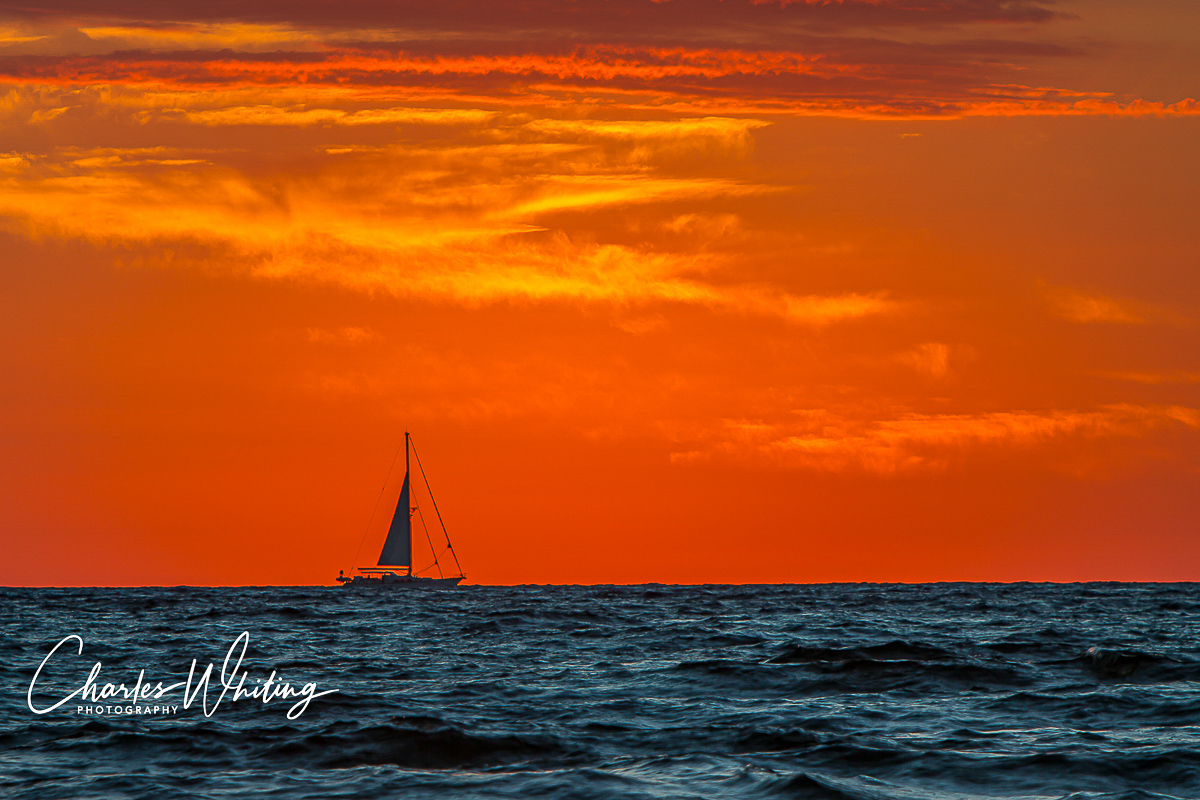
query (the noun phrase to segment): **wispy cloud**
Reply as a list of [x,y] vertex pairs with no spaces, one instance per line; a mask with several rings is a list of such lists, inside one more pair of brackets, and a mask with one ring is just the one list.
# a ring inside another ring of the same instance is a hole
[[672,461],[679,464],[725,458],[836,472],[861,471],[888,474],[910,470],[943,469],[972,451],[1035,447],[1061,441],[1089,439],[1139,438],[1164,429],[1200,430],[1200,410],[1181,406],[1140,406],[1121,404],[1090,411],[1061,411],[1041,412],[1011,411],[982,414],[906,415],[883,419],[852,418],[822,409],[796,412],[794,420],[782,424],[729,419],[720,429],[708,431],[692,440],[694,446],[672,453]]
[[[752,0],[669,2],[466,2],[441,4],[338,5],[336,15],[318,4],[257,5],[244,19],[197,4],[172,4],[169,10],[138,2],[117,8],[84,1],[70,13],[29,8],[18,13],[0,38],[0,76],[9,83],[79,88],[100,85],[197,93],[251,87],[326,87],[355,95],[381,113],[385,102],[439,100],[492,109],[577,109],[584,96],[588,107],[694,115],[820,115],[877,118],[954,118],[973,115],[1192,115],[1200,112],[1194,98],[1121,98],[1105,90],[1026,84],[1030,65],[1089,57],[1086,51],[1047,33],[1062,17],[1049,3],[996,0],[933,3],[868,0],[763,3]],[[248,105],[234,114],[195,113],[197,124],[228,124],[253,117],[260,124],[366,123],[368,109],[305,108],[279,113]]]
[[1103,296],[1092,296],[1073,293],[1061,293],[1055,300],[1056,309],[1060,316],[1073,322],[1090,323],[1142,324],[1147,320],[1132,309],[1130,303]]
[[189,122],[205,125],[281,125],[304,126],[320,124],[351,125],[412,124],[438,125],[479,124],[496,116],[496,112],[473,109],[380,108],[352,111],[330,108],[291,108],[269,105],[239,106],[193,111],[165,109],[159,114],[168,118],[176,112]]
[[921,344],[913,349],[899,354],[895,357],[896,361],[912,368],[920,373],[926,374],[936,379],[943,378],[949,373],[952,348],[944,343],[930,342]]
[[568,108],[584,93],[593,107],[701,113],[934,119],[978,115],[1195,115],[1200,107],[1191,97],[1172,102],[1114,98],[1110,93],[1027,86],[1010,80],[1018,75],[989,56],[981,61],[968,53],[936,50],[914,53],[921,45],[897,44],[886,52],[844,52],[666,48],[628,45],[579,47],[565,52],[525,52],[498,54],[338,48],[287,52],[125,52],[86,56],[0,56],[0,79],[9,83],[79,87],[99,84],[151,90],[199,91],[278,86],[336,87],[363,100],[425,97],[505,108]]
[[1048,298],[1056,314],[1064,319],[1081,324],[1105,323],[1112,324],[1137,325],[1154,323],[1179,325],[1187,322],[1186,318],[1177,311],[1161,304],[1094,294],[1087,294],[1067,289],[1056,288],[1048,290]]
[[1101,371],[1090,373],[1098,376],[1115,380],[1132,382],[1150,385],[1179,384],[1193,384],[1200,383],[1200,373],[1181,370],[1166,372],[1116,371]]
[[[903,305],[882,292],[809,294],[735,280],[731,257],[688,249],[677,251],[573,240],[562,234],[546,235],[540,221],[548,214],[580,214],[606,208],[745,196],[773,188],[705,177],[679,178],[657,176],[652,168],[653,148],[674,146],[654,125],[636,148],[612,161],[594,147],[571,139],[576,128],[568,125],[556,135],[571,142],[531,142],[464,147],[455,140],[443,146],[323,153],[318,171],[304,175],[254,174],[180,151],[99,149],[9,155],[10,168],[0,174],[0,214],[21,220],[30,232],[152,245],[173,244],[177,263],[186,262],[188,249],[202,248],[196,266],[210,270],[215,262],[251,278],[329,283],[361,290],[450,300],[471,305],[509,300],[575,301],[624,305],[662,302],[695,305],[719,311],[773,317],[796,324],[820,325],[898,312]],[[723,132],[740,128],[708,119],[701,127],[723,131],[716,139],[737,147]],[[480,183],[480,171],[503,168],[503,178]],[[634,122],[617,126],[619,140],[642,128]],[[553,147],[553,170],[543,156]]]
[[354,326],[349,326],[335,329],[319,328],[306,328],[305,333],[309,342],[321,344],[335,344],[352,345],[361,344],[379,339],[379,335],[370,329]]
[[228,8],[194,0],[173,3],[166,14],[159,5],[137,2],[116,5],[95,0],[84,0],[64,5],[27,6],[15,14],[28,25],[78,24],[80,20],[92,20],[88,29],[99,35],[169,37],[187,34],[227,44],[245,38],[246,29],[254,31],[254,38],[270,35],[282,38],[297,35],[288,29],[354,33],[387,30],[392,37],[409,36],[488,34],[504,31],[512,35],[571,31],[587,36],[635,38],[669,31],[682,38],[708,38],[734,32],[743,37],[785,37],[799,30],[839,31],[884,26],[923,26],[954,24],[1038,24],[1057,18],[1052,3],[1035,0],[971,0],[967,2],[928,2],[924,0],[790,0],[768,4],[755,0],[723,0],[719,2],[657,2],[653,0],[579,0],[566,6],[554,0],[499,0],[482,4],[472,0],[447,0],[434,6],[415,0],[400,0],[382,6],[368,0],[347,0],[334,6],[318,2],[260,2],[254,7],[253,22],[232,22]]

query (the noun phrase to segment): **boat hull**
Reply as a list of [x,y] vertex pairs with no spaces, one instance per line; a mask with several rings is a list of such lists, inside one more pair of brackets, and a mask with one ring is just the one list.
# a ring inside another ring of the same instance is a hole
[[455,587],[463,580],[463,576],[437,578],[390,574],[384,574],[377,576],[358,575],[351,578],[339,577],[339,581],[346,587],[391,588],[448,588]]

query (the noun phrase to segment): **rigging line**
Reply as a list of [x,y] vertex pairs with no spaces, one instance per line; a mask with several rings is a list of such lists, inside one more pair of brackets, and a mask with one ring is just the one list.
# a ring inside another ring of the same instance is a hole
[[373,508],[365,530],[357,549],[352,563],[351,568],[357,561],[374,516],[387,486],[387,482],[398,458],[399,452],[403,445],[399,445],[390,466],[383,486]]
[[458,559],[441,516],[427,478],[415,447],[415,443],[412,446],[413,453],[416,459],[428,492],[444,534],[446,538],[447,545],[454,559],[457,568],[460,575],[465,575],[462,570]]
[[[418,515],[421,522],[434,559],[432,566],[437,566],[439,573],[439,577],[444,577],[438,561],[438,555],[434,547],[426,524],[418,502],[416,505]],[[429,569],[427,567],[423,569]]]

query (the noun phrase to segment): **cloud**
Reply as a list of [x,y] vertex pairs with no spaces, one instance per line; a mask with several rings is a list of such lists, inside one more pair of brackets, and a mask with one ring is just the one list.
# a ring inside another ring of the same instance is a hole
[[908,414],[882,419],[854,419],[821,408],[796,412],[796,420],[785,423],[766,423],[744,420],[727,420],[720,429],[691,434],[690,447],[672,453],[672,462],[682,464],[724,458],[835,472],[860,471],[888,474],[914,470],[943,469],[969,452],[1044,446],[1055,442],[1144,437],[1157,430],[1200,430],[1200,410],[1181,406],[1140,406],[1120,404],[1093,411],[1009,412],[934,415]]
[[1059,315],[1073,322],[1086,323],[1142,324],[1146,321],[1143,317],[1133,312],[1128,303],[1104,296],[1090,296],[1072,293],[1068,293],[1058,297],[1056,305]]
[[[452,15],[415,15],[409,28],[304,27],[302,9],[291,22],[265,22],[256,12],[254,20],[199,21],[153,18],[138,24],[94,24],[75,32],[88,46],[58,53],[55,36],[25,37],[18,50],[0,47],[0,78],[14,84],[80,87],[101,85],[195,93],[256,87],[326,87],[363,102],[442,101],[499,109],[532,108],[578,109],[583,94],[588,107],[676,113],[683,116],[733,114],[925,119],[1025,115],[1173,116],[1200,114],[1196,99],[1153,100],[1115,97],[1109,92],[1023,84],[1029,65],[1047,59],[1081,58],[1083,53],[1060,44],[1004,38],[912,40],[907,20],[970,20],[991,24],[1029,16],[1041,6],[1006,3],[931,3],[715,4],[736,25],[703,29],[674,26],[653,32],[633,20],[656,18],[660,5],[692,18],[716,11],[703,3],[632,4],[633,18],[607,32],[580,24],[597,7],[575,4],[575,14],[561,15],[548,10],[534,34],[509,20],[495,23],[486,37],[464,35]],[[353,123],[355,111],[314,107],[291,110],[296,117],[249,106],[232,114],[197,113],[196,124],[237,124],[237,116],[259,119],[255,124]],[[900,27],[905,34],[861,36],[832,23],[841,12],[853,12],[842,23],[876,14],[885,31]],[[821,17],[824,27],[756,25],[753,20],[776,14]],[[558,17],[570,32],[548,37],[546,25]],[[420,35],[421,22],[449,27]],[[598,131],[607,123],[583,121]],[[1054,17],[1048,13],[1034,16],[1044,23]]]
[[[1051,3],[1034,0],[936,0],[787,0],[768,3],[755,0],[702,0],[659,2],[655,0],[578,0],[569,4],[548,0],[447,0],[433,5],[415,0],[399,0],[384,5],[366,0],[347,0],[334,5],[318,0],[268,0],[256,3],[251,14],[242,3],[187,0],[165,7],[151,0],[127,0],[117,3],[94,0],[67,0],[50,5],[28,6],[8,12],[29,25],[69,24],[81,20],[106,20],[112,35],[168,38],[189,32],[201,41],[211,38],[223,43],[241,40],[241,28],[262,27],[259,35],[285,35],[279,27],[350,31],[386,29],[399,36],[492,34],[499,30],[515,35],[579,33],[607,37],[670,33],[685,37],[710,37],[734,31],[741,35],[781,37],[800,29],[831,31],[884,26],[921,26],[979,23],[990,24],[1038,24],[1057,18]],[[251,17],[253,22],[231,22],[240,16]],[[98,22],[91,22],[91,30],[104,30]]]
[[305,331],[308,341],[313,343],[328,344],[341,344],[352,345],[361,344],[379,339],[379,335],[373,331],[365,328],[352,326],[337,329],[309,328]]
[[[496,116],[496,112],[473,109],[438,109],[398,107],[352,111],[330,108],[289,108],[270,105],[236,106],[206,110],[179,112],[187,121],[203,125],[287,125],[304,126],[318,124],[354,125],[399,124],[453,125],[483,123]],[[163,113],[170,114],[174,109],[166,109]]]
[[500,216],[511,217],[532,217],[542,214],[567,210],[579,210],[617,205],[638,205],[648,203],[723,196],[732,197],[773,192],[776,188],[727,180],[704,178],[654,178],[636,175],[622,175],[606,176],[599,175],[569,176],[563,175],[546,182],[544,189],[538,195],[505,210]]
[[951,349],[947,344],[932,342],[922,344],[911,350],[897,355],[895,360],[918,371],[936,379],[944,378],[948,373],[950,364]]
[[753,119],[721,117],[684,118],[663,120],[588,120],[542,119],[531,122],[525,127],[533,131],[555,135],[568,135],[585,140],[591,137],[634,140],[697,140],[716,139],[728,147],[744,147],[748,142],[748,135],[751,130],[767,126],[769,122]]
[[32,233],[171,248],[177,265],[192,263],[198,269],[220,268],[261,280],[296,280],[474,305],[508,301],[604,303],[617,306],[668,303],[694,305],[720,312],[765,316],[800,325],[823,325],[898,312],[903,305],[881,293],[806,294],[737,280],[734,257],[687,249],[676,251],[589,241],[576,242],[561,233],[550,235],[537,223],[547,214],[592,213],[595,209],[747,195],[770,188],[711,178],[665,178],[651,170],[654,142],[663,140],[653,132],[632,162],[573,144],[533,142],[467,147],[452,139],[451,144],[318,154],[307,159],[321,168],[310,174],[255,174],[182,152],[159,149],[62,150],[51,155],[12,154],[10,169],[0,173],[0,214],[17,219]]
[[1106,323],[1111,324],[1136,325],[1155,323],[1181,325],[1186,324],[1187,320],[1182,314],[1162,305],[1101,295],[1091,295],[1065,289],[1050,289],[1047,294],[1054,312],[1063,319],[1082,324]]
[[107,45],[112,50],[172,50],[276,48],[286,44],[293,47],[322,39],[321,33],[285,24],[266,24],[250,22],[213,22],[205,23],[169,21],[156,24],[79,26],[77,30],[99,44]]
[[40,34],[32,33],[21,26],[6,24],[0,24],[0,48],[7,47],[16,44],[25,44],[42,41],[49,37],[44,34]]
[[635,335],[643,335],[666,328],[668,324],[667,319],[661,314],[646,315],[618,318],[612,322],[613,326],[627,333]]
[[0,153],[0,171],[15,171],[23,169],[28,166],[28,161],[26,157],[19,153]]
[[967,344],[952,345],[938,342],[927,342],[893,356],[893,361],[910,368],[919,373],[935,380],[940,380],[952,375],[956,367],[960,367],[976,358],[977,352]]
[[832,296],[816,295],[798,296],[787,294],[774,295],[750,290],[742,293],[742,308],[779,316],[790,321],[811,324],[822,324],[876,315],[898,313],[902,308],[902,304],[887,297],[885,293],[866,294],[850,293]]
[[562,237],[548,244],[534,244],[511,239],[479,245],[456,243],[447,247],[410,248],[393,254],[357,254],[341,248],[325,253],[300,247],[294,251],[283,249],[265,256],[251,268],[251,274],[260,278],[325,282],[363,291],[385,290],[397,295],[451,300],[470,306],[506,301],[562,302],[573,301],[621,306],[666,303],[698,306],[721,312],[773,317],[797,325],[823,325],[898,312],[901,305],[884,297],[849,294],[818,296],[796,296],[767,287],[711,285],[689,277],[702,257],[649,252],[616,245],[577,245]]
[[1191,384],[1200,383],[1200,373],[1177,370],[1169,372],[1108,371],[1103,371],[1090,373],[1098,376],[1118,380],[1153,385],[1176,384]]

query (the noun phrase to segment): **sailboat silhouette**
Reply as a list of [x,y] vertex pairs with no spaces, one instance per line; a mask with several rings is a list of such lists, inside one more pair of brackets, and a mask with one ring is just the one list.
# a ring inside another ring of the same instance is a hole
[[[439,577],[423,576],[413,572],[412,523],[413,515],[421,510],[411,502],[410,479],[410,451],[416,456],[415,447],[410,446],[410,433],[405,431],[405,475],[395,511],[376,566],[357,567],[357,575],[348,578],[341,570],[336,580],[346,586],[448,587],[455,586],[465,578],[429,485],[418,455],[417,463],[447,544],[441,555],[449,552],[458,571],[457,575],[447,576],[443,573],[438,552],[429,538],[434,561],[427,569],[436,567]],[[420,518],[425,528],[423,514]],[[428,538],[428,529],[424,528]]]

